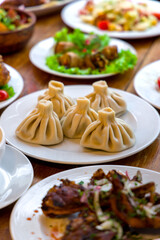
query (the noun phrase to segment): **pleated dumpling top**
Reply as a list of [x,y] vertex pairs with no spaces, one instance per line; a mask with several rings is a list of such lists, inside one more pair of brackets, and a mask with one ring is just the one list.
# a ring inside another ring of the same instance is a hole
[[77,99],[77,104],[74,105],[68,109],[68,110],[62,118],[61,121],[63,132],[66,137],[71,138],[81,138],[81,137],[83,134],[88,125],[94,121],[97,120],[98,116],[97,112],[90,108],[90,100],[84,97],[81,97]]
[[116,118],[115,117],[115,112],[110,108],[104,108],[98,112],[98,120],[90,124],[86,129],[81,139],[80,144],[82,146],[94,149],[98,149],[103,150],[109,152],[118,152],[124,150],[133,146],[135,142],[135,137],[133,132],[129,125],[124,121],[122,119]]
[[120,116],[122,114],[126,111],[127,106],[125,101],[123,97],[117,93],[109,89],[107,84],[106,81],[97,81],[92,84],[94,91],[86,96],[90,101],[90,105],[94,110],[98,112],[100,110],[106,107],[110,107],[115,111],[116,115]]
[[53,111],[55,111],[60,119],[61,119],[64,114],[68,109],[68,108],[74,104],[74,102],[72,98],[64,94],[64,84],[61,82],[56,81],[52,80],[51,80],[48,85],[48,89],[43,95],[39,96],[38,100],[39,100],[43,99],[52,101],[53,105]]
[[53,105],[51,101],[44,100],[40,100],[38,103],[37,107],[24,119],[17,128],[16,131],[16,135],[21,139],[25,141],[30,143],[34,143],[44,145],[52,145],[57,144],[63,141],[63,133],[59,118],[58,118],[57,114],[53,111]]

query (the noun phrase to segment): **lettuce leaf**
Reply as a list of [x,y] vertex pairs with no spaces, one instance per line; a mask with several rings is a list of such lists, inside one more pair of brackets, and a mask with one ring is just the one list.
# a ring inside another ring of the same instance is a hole
[[46,59],[46,63],[49,68],[55,71],[57,71],[63,73],[71,74],[84,75],[96,74],[117,73],[124,73],[122,72],[129,70],[127,69],[132,69],[135,65],[137,61],[137,59],[136,55],[135,55],[128,50],[121,50],[121,52],[119,54],[118,58],[111,62],[110,63],[108,66],[107,64],[105,70],[101,71],[99,69],[93,70],[89,68],[87,69],[81,69],[77,67],[75,68],[67,68],[64,66],[59,65],[57,54],[50,56],[49,55]]

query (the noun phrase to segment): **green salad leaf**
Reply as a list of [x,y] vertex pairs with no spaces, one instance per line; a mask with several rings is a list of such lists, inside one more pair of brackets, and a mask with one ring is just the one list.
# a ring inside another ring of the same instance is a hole
[[8,85],[9,84],[6,84],[0,87],[1,90],[4,90],[8,93],[9,97],[8,99],[14,96],[15,94],[13,87]]
[[[131,50],[121,50],[118,55],[118,58],[114,60],[109,62],[109,63],[103,71],[101,71],[98,69],[93,70],[90,68],[85,69],[81,69],[78,67],[70,68],[66,68],[66,67],[59,64],[58,59],[61,54],[55,54],[47,57],[46,60],[46,65],[51,69],[58,72],[70,74],[85,75],[97,74],[122,73],[127,70],[133,68],[136,64],[137,60],[137,56],[134,54],[129,51]],[[106,34],[104,35],[96,35],[93,33],[91,33],[87,35],[83,33],[78,29],[74,29],[73,33],[68,33],[68,29],[67,28],[63,28],[63,29],[55,34],[54,39],[57,42],[66,41],[74,43],[77,47],[71,50],[83,58],[86,54],[90,54],[97,50],[101,51],[105,46],[109,45],[110,39]]]

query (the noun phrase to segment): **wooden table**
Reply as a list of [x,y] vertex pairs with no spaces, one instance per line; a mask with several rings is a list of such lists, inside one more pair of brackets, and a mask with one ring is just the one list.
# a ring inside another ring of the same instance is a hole
[[[78,84],[92,84],[95,80],[75,80],[66,78],[62,78],[51,75],[44,72],[38,69],[32,65],[29,59],[29,52],[32,46],[33,46],[38,42],[42,40],[52,36],[55,32],[59,30],[65,26],[61,19],[59,14],[47,16],[37,20],[37,22],[34,33],[31,39],[26,48],[19,52],[11,55],[4,56],[4,61],[19,71],[22,76],[24,80],[24,87],[21,97],[30,93],[47,87],[49,81],[53,79],[62,81],[65,85]],[[153,38],[138,40],[133,40],[127,41],[134,46],[137,51],[138,55],[138,62],[134,70],[131,70],[122,75],[113,76],[108,79],[106,79],[109,86],[110,87],[118,88],[136,94],[133,85],[133,79],[136,73],[144,66],[149,63],[160,59],[160,37]],[[160,172],[160,138],[157,138],[151,145],[144,150],[132,156],[112,163],[113,164],[133,166],[151,169],[155,170]],[[33,184],[53,174],[69,169],[74,168],[79,166],[69,165],[62,165],[53,163],[49,163],[41,161],[31,158],[29,158],[32,164],[34,171],[34,177]],[[0,240],[12,240],[9,232],[9,220],[12,209],[14,205],[13,204],[1,210],[0,211]]]

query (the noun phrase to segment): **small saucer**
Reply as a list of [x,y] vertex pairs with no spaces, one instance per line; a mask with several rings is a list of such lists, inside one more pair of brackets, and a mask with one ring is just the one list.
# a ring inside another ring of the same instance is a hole
[[28,189],[32,182],[33,178],[33,169],[31,164],[27,157],[22,153],[13,147],[6,145],[6,149],[0,166],[0,209],[1,209],[7,206],[15,201]]

